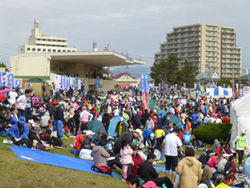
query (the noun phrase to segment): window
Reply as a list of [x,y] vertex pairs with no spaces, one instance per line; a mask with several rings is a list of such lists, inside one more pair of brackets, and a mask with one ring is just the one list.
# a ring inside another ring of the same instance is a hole
[[61,52],[61,50],[58,50],[58,52]]
[[43,52],[46,52],[46,49],[43,49]]
[[71,52],[69,49],[68,52]]
[[27,48],[27,51],[30,51],[30,48]]
[[64,49],[63,52],[66,52]]
[[56,52],[55,48],[54,50],[53,48],[53,52]]
[[32,51],[36,51],[36,49],[34,48],[32,48]]
[[48,49],[48,52],[51,52],[51,49]]
[[41,51],[40,47],[39,49],[38,47],[37,51]]

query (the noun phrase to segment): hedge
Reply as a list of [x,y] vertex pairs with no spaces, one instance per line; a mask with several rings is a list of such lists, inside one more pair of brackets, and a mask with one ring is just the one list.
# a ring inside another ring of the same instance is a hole
[[194,131],[195,138],[196,138],[204,142],[211,144],[213,143],[215,138],[219,139],[217,140],[222,140],[227,141],[230,137],[230,132],[232,125],[233,124],[227,123],[221,123],[219,124],[212,124],[206,125],[199,127],[196,129]]

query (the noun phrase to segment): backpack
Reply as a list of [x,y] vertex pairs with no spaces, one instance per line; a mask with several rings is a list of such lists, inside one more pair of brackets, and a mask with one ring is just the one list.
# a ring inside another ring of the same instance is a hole
[[93,164],[91,167],[91,170],[98,172],[104,173],[107,174],[112,175],[112,171],[110,167],[106,165],[104,165],[98,166],[97,164]]
[[123,133],[128,132],[128,127],[125,122],[121,121],[119,122],[118,123],[116,129],[117,135],[118,137],[122,135]]
[[235,179],[235,175],[233,171],[231,171],[226,175],[225,179],[225,183],[228,185],[233,185],[236,178]]

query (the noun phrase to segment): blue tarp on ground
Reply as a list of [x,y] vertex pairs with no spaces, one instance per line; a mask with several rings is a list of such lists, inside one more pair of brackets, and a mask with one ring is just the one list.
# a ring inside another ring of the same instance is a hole
[[[23,147],[13,146],[9,146],[9,147],[16,155],[19,159],[45,164],[60,167],[77,170],[82,171],[99,174],[106,175],[106,174],[96,172],[91,170],[91,165],[92,167],[93,162],[63,155],[58,154],[54,154],[46,152],[36,150]],[[112,176],[117,178],[121,178],[121,177],[113,173],[112,172]]]

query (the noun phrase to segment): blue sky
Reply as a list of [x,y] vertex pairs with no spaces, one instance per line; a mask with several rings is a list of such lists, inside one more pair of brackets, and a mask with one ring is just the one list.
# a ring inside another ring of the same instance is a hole
[[142,59],[148,63],[148,66],[152,65],[154,54],[159,51],[159,47],[161,42],[165,41],[165,36],[167,32],[171,32],[173,27],[191,24],[200,23],[217,24],[227,26],[235,27],[237,34],[237,45],[242,47],[243,67],[250,68],[250,57],[249,53],[250,45],[250,26],[249,22],[250,16],[250,0],[125,0],[83,0],[79,1],[57,0],[1,0],[0,7],[0,61],[9,62],[9,57],[17,54],[18,46],[26,44],[32,28],[34,19],[39,19],[42,30],[45,35],[63,37],[68,38],[69,46],[76,47],[81,51],[85,51],[92,50],[92,41],[98,42],[98,49],[102,50],[107,44],[111,44],[111,50],[126,53],[133,57]]

